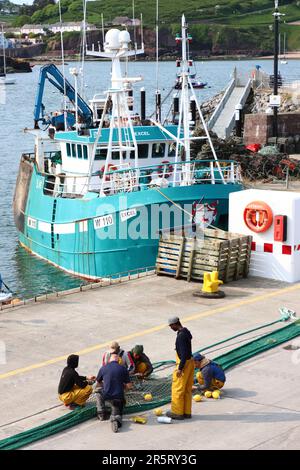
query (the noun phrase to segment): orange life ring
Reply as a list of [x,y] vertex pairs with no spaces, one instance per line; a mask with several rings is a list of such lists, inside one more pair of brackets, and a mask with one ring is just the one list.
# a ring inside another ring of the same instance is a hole
[[[116,171],[118,169],[115,165],[111,164],[108,164],[107,169],[108,172],[112,171]],[[103,172],[104,174],[105,166],[106,165],[102,166],[101,170],[100,171],[100,178],[102,178]],[[110,181],[110,176],[112,175],[107,175],[106,173],[105,181]]]
[[[160,166],[158,168],[158,176],[162,178],[164,176],[165,178],[169,178],[173,172],[173,167],[168,160],[164,160]],[[167,170],[163,176],[164,167],[167,166]]]
[[244,211],[244,221],[248,228],[252,231],[258,233],[264,232],[268,230],[271,226],[273,221],[273,214],[272,210],[269,205],[261,201],[256,201],[249,203],[246,207]]

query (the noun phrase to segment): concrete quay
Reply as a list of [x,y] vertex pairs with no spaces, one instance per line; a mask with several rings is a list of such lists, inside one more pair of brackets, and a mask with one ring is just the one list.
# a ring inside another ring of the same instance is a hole
[[[200,284],[154,275],[123,283],[64,296],[0,312],[0,337],[4,351],[0,365],[0,376],[2,395],[2,407],[0,419],[0,440],[69,413],[60,403],[57,396],[57,387],[61,371],[69,354],[77,352],[80,356],[78,372],[82,374],[97,374],[102,354],[113,340],[118,340],[124,349],[129,349],[136,344],[142,344],[153,362],[174,359],[175,334],[167,325],[167,319],[177,314],[184,325],[193,333],[193,351],[233,335],[279,318],[278,308],[285,306],[300,313],[300,284],[289,284],[257,278],[245,279],[221,286],[227,296],[219,301],[195,297],[191,293],[202,288]],[[152,411],[147,412],[148,423],[143,425],[132,423],[129,416],[125,416],[122,431],[113,435],[109,423],[93,419],[69,430],[30,445],[27,449],[200,449],[300,449],[300,399],[299,395],[300,365],[300,338],[260,355],[228,371],[227,380],[221,400],[206,400],[193,404],[193,420],[163,424],[158,423]],[[232,341],[222,348],[217,347],[206,356],[214,357],[251,339],[261,332],[255,332]],[[282,327],[282,322],[262,330],[266,332]],[[292,343],[293,348],[284,349]]]

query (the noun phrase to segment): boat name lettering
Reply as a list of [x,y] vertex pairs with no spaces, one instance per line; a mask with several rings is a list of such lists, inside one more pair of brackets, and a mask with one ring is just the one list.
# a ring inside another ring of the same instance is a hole
[[38,228],[37,227],[37,220],[30,217],[28,217],[27,222],[28,227],[30,227],[34,229]]
[[126,210],[120,212],[121,221],[123,222],[135,216],[136,216],[137,212],[135,208],[134,209],[130,209]]
[[96,229],[100,229],[109,226],[113,225],[114,223],[112,214],[107,214],[109,215],[102,216],[94,219],[94,228]]
[[138,136],[150,136],[150,133],[146,131],[142,131],[144,132],[135,132],[135,135]]

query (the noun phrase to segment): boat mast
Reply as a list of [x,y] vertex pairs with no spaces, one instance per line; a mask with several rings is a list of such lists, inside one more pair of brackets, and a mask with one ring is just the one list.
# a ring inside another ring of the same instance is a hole
[[[143,43],[140,50],[129,50],[130,36],[127,31],[120,31],[117,29],[111,29],[106,33],[104,47],[104,51],[98,50],[97,52],[93,46],[92,50],[86,50],[88,55],[111,59],[112,63],[111,80],[111,88],[106,91],[107,98],[111,96],[112,108],[110,122],[110,129],[107,155],[105,163],[100,194],[104,194],[104,186],[106,179],[106,174],[109,170],[109,164],[112,159],[112,152],[119,152],[120,156],[120,162],[122,163],[123,152],[128,151],[135,151],[135,167],[138,168],[138,149],[128,104],[126,84],[131,84],[141,80],[141,77],[130,78],[129,76],[123,77],[122,75],[120,59],[123,58],[126,60],[136,54],[140,54],[144,53],[144,47]],[[103,122],[102,119],[99,126],[98,134],[100,139]],[[118,135],[118,144],[114,143],[115,135],[115,128]],[[96,146],[94,146],[94,155],[96,151]],[[125,139],[125,145],[122,143]]]
[[4,33],[3,24],[1,24],[2,37],[3,45],[3,67],[4,77],[6,77],[6,65],[5,48],[5,38]]
[[[187,47],[189,39],[187,37],[187,25],[185,20],[185,16],[183,14],[182,19],[182,79],[182,90],[181,94],[183,119],[184,141],[185,157],[186,161],[190,162],[190,130],[189,126],[190,122],[189,109],[190,104],[189,95],[189,87],[188,78],[189,74],[188,70]],[[186,178],[186,182],[190,183],[191,176],[190,167],[190,163],[185,165]]]
[[87,1],[83,0],[83,12],[82,33],[82,48],[81,67],[80,71],[81,77],[81,91],[80,93],[83,99],[85,99],[85,86],[84,73],[85,61],[86,41],[86,17]]
[[59,0],[58,3],[59,8],[60,28],[61,51],[62,59],[62,69],[64,80],[64,127],[66,131],[67,129],[67,95],[66,90],[65,71],[64,51],[63,35],[62,22],[62,21],[61,0]]

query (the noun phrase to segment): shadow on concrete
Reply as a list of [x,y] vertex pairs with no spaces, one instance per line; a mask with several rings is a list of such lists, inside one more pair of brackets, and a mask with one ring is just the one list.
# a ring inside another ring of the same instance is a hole
[[257,392],[251,390],[247,390],[240,388],[226,388],[223,393],[224,398],[245,398],[252,397],[257,395]]
[[222,291],[223,289],[225,293],[227,298],[240,298],[252,296],[253,294],[252,292],[248,292],[244,290],[237,289],[232,286],[228,286],[228,288],[225,284],[225,286],[222,286]]
[[240,287],[252,289],[279,289],[287,287],[291,285],[292,284],[281,281],[253,276],[251,276],[251,277],[231,282],[228,285],[231,287],[235,287],[235,283],[236,284]]
[[283,412],[252,412],[246,413],[236,412],[232,412],[232,414],[222,414],[210,415],[212,414],[193,416],[193,420],[205,421],[232,422],[242,422],[257,423],[278,422],[299,422],[300,418],[300,413],[288,412],[286,410]]

